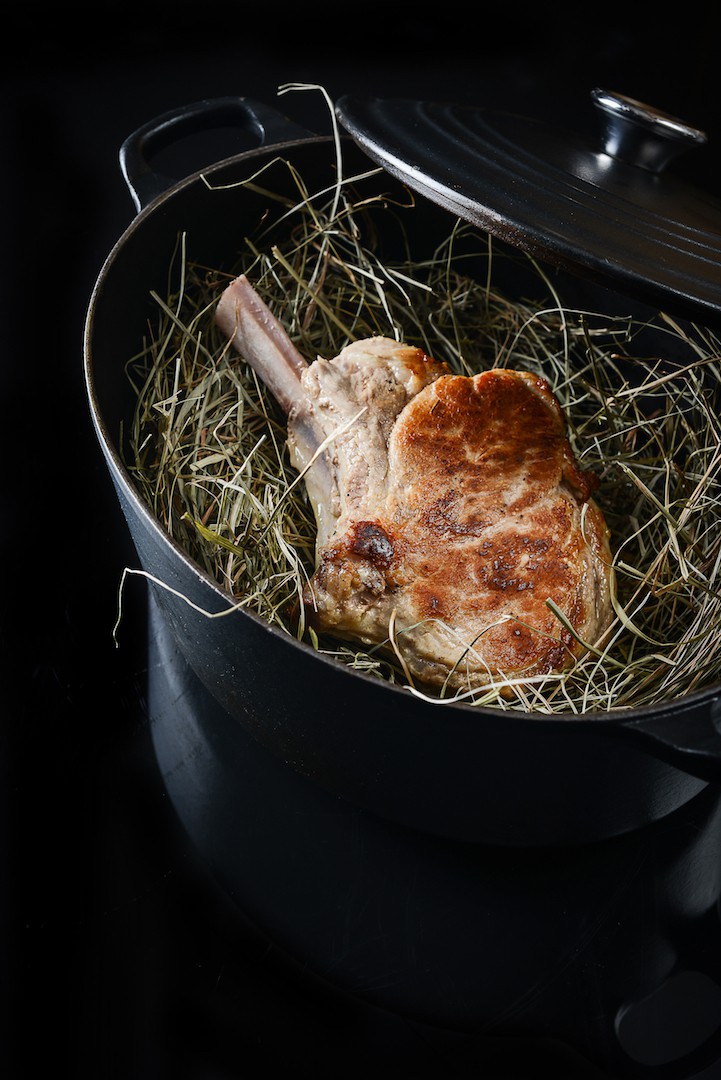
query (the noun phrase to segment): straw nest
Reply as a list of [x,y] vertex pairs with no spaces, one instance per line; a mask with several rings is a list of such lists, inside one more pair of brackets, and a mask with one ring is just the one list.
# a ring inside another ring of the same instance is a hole
[[[595,494],[612,531],[614,623],[600,645],[593,644],[571,669],[507,690],[502,680],[486,691],[453,695],[473,704],[556,714],[622,710],[684,696],[721,679],[721,411],[719,342],[706,328],[682,326],[661,312],[650,322],[567,308],[543,271],[524,256],[513,256],[532,268],[538,291],[532,300],[508,299],[494,285],[500,256],[489,238],[462,222],[449,220],[448,232],[430,254],[419,255],[409,238],[401,259],[382,259],[379,242],[388,226],[412,237],[414,198],[389,197],[379,174],[376,197],[355,176],[344,177],[338,144],[338,181],[330,191],[310,191],[288,161],[297,199],[266,197],[272,212],[246,240],[237,264],[223,270],[194,265],[180,236],[173,271],[177,285],[168,296],[153,295],[154,312],[147,338],[127,368],[137,399],[127,463],[142,495],[168,532],[227,593],[229,599],[356,670],[407,685],[403,668],[386,649],[359,650],[354,644],[318,639],[306,623],[301,593],[315,566],[315,523],[303,483],[288,464],[284,418],[266,390],[217,331],[212,320],[217,299],[231,276],[245,271],[305,357],[332,356],[351,340],[381,333],[417,345],[463,375],[498,366],[530,370],[546,378],[566,413],[572,444],[583,468],[593,470],[601,481]],[[642,351],[650,330],[661,346],[653,356]],[[264,178],[255,174],[246,183],[257,193]]]

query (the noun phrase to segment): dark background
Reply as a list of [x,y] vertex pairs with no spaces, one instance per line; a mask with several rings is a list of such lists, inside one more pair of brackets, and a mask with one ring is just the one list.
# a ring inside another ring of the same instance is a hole
[[[112,640],[120,573],[135,560],[91,429],[82,378],[82,333],[87,302],[103,261],[135,213],[118,166],[118,148],[128,133],[166,110],[204,98],[237,94],[272,102],[285,82],[320,83],[334,97],[351,91],[505,107],[575,126],[593,125],[589,93],[597,85],[636,97],[708,131],[710,142],[678,167],[711,192],[718,187],[721,120],[718,74],[721,10],[716,4],[685,4],[665,20],[655,6],[550,6],[434,5],[423,15],[417,5],[225,5],[99,2],[13,9],[1,21],[2,81],[2,294],[2,643],[3,708],[0,801],[3,1020],[7,1078],[26,1077],[39,1053],[47,1059],[49,1075],[85,1080],[231,1080],[309,1064],[315,1077],[389,1075],[406,1059],[416,1076],[530,1077],[543,1056],[537,1047],[528,1060],[502,1043],[475,1062],[457,1043],[423,1043],[415,1030],[344,1011],[323,988],[311,989],[211,884],[168,807],[145,741],[143,603],[141,589],[131,590],[119,648]],[[322,109],[316,94],[285,96],[282,110],[310,125]],[[558,1078],[603,1075],[559,1055],[549,1059]]]

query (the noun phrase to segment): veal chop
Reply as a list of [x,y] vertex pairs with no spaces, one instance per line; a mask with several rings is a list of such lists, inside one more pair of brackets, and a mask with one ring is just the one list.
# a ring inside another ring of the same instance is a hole
[[[510,679],[522,680],[563,670],[604,632],[611,618],[609,540],[604,516],[591,496],[595,480],[574,459],[561,409],[545,380],[525,372],[498,368],[473,376],[458,376],[417,348],[380,337],[350,343],[334,358],[307,363],[243,276],[228,285],[217,306],[216,323],[264,380],[288,414],[288,442],[293,462],[303,474],[318,524],[316,568],[304,596],[311,623],[321,632],[371,645],[392,644],[413,680],[458,690]],[[560,621],[549,601],[564,615]]]

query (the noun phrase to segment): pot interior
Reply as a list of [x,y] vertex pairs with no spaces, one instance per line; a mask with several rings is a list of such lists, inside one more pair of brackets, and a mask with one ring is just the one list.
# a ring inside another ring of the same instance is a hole
[[[224,591],[172,542],[139,496],[126,467],[127,443],[136,398],[127,375],[128,364],[141,348],[156,307],[152,294],[167,298],[180,271],[179,243],[193,262],[232,275],[247,237],[266,222],[269,189],[287,202],[272,200],[279,218],[298,198],[298,189],[285,161],[288,156],[310,190],[332,189],[336,178],[334,141],[314,137],[281,149],[274,147],[237,156],[177,185],[140,214],[116,245],[100,275],[89,309],[86,344],[86,370],[93,418],[144,568],[180,593],[154,588],[157,604],[186,660],[220,704],[286,761],[327,788],[396,821],[443,835],[523,844],[570,841],[615,834],[662,816],[694,796],[705,783],[634,749],[597,739],[599,725],[574,724],[574,716],[537,725],[531,717],[498,715],[496,710],[430,704],[327,660],[245,611],[212,625],[197,609],[220,610]],[[562,292],[566,303],[579,309],[629,314],[645,322],[655,313],[586,279],[573,278],[561,269],[546,269],[549,281]],[[450,229],[446,211],[417,198],[413,210],[414,258],[429,257]],[[512,296],[530,296],[539,281],[536,268],[496,241],[493,249],[510,256],[494,261],[494,284]],[[356,186],[406,204],[411,196],[397,181],[377,170]],[[382,256],[392,261],[401,254],[407,237],[389,228],[382,237]],[[343,149],[346,174],[368,172],[369,161],[350,143]],[[529,738],[520,771],[516,740],[521,729]],[[468,264],[468,274],[487,272],[483,258]],[[675,341],[663,339],[665,355],[674,360]],[[533,821],[539,800],[549,811]],[[338,728],[337,707],[345,717],[342,733]],[[597,803],[588,783],[603,795]],[[605,790],[614,791],[612,810]],[[648,349],[656,344],[649,330]],[[256,176],[256,188],[245,181]]]

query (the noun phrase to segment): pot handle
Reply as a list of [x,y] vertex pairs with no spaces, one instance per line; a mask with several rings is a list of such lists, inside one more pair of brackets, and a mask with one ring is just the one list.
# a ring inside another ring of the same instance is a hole
[[637,743],[656,757],[693,776],[714,783],[721,783],[721,696],[675,709],[667,713],[660,713],[638,719],[624,720],[616,730]]
[[[620,1053],[617,1064],[623,1063],[622,1075],[637,1077],[647,1076],[656,1080],[687,1080],[718,1064],[721,1051],[721,1026],[719,1022],[719,1000],[721,996],[717,975],[718,949],[706,946],[706,963],[695,970],[677,969],[645,999],[623,1005],[615,1017],[615,1031]],[[706,1033],[696,1047],[668,1061],[658,1061],[659,1048],[657,1039],[651,1040],[651,1034],[662,1023],[667,1009],[671,1042],[681,1034],[675,1030],[679,1022],[678,1014],[684,1011],[683,998],[696,999],[700,1009],[693,1021],[693,1026]],[[718,927],[718,918],[714,910],[713,916],[714,928]],[[636,1047],[639,1035],[634,1035],[634,1025],[642,1038]],[[710,968],[713,974],[707,975],[705,968]],[[649,1051],[652,1047],[652,1056],[649,1062]]]
[[224,97],[203,100],[169,111],[146,123],[125,139],[119,153],[120,167],[138,212],[150,204],[178,181],[155,171],[149,163],[151,156],[174,145],[187,136],[202,134],[221,128],[236,128],[257,138],[255,146],[260,147],[287,141],[314,137],[314,133],[291,120],[273,107],[253,99],[242,97]]

